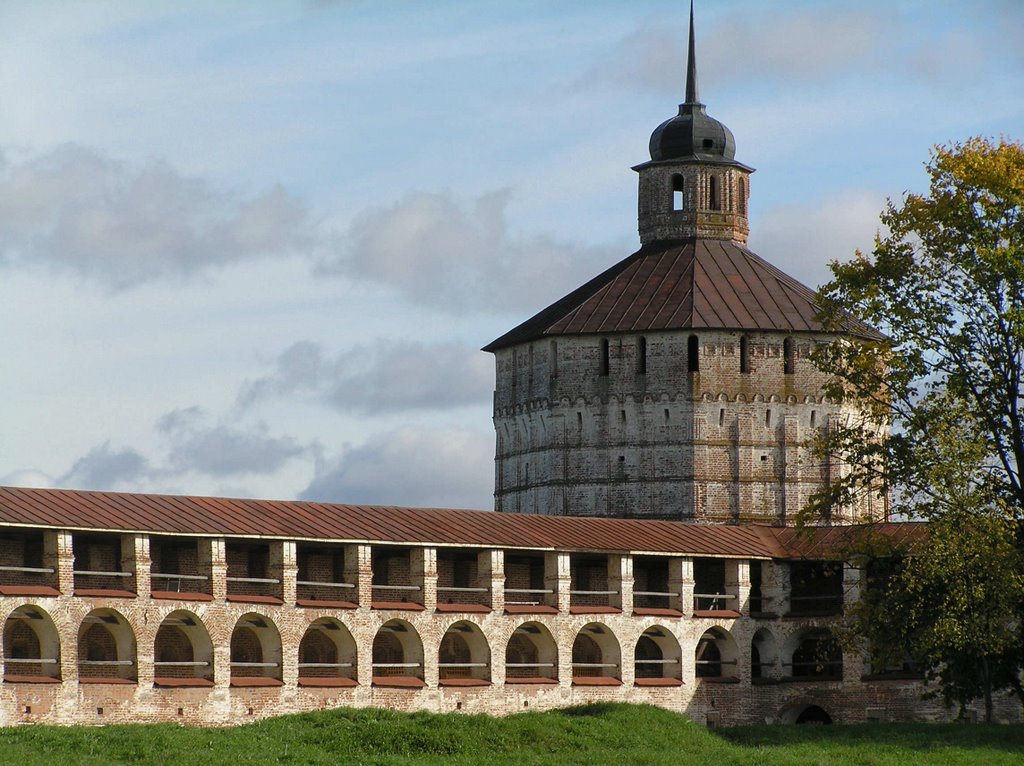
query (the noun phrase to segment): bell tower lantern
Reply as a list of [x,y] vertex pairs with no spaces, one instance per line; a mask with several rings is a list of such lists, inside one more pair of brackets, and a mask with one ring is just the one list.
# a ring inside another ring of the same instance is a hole
[[651,136],[649,149],[651,160],[633,168],[639,175],[638,219],[641,244],[697,238],[729,240],[742,245],[746,243],[749,229],[748,216],[749,178],[754,169],[735,161],[735,142],[732,132],[721,122],[707,115],[698,93],[693,7],[691,2],[685,102],[679,106],[678,114],[657,127]]

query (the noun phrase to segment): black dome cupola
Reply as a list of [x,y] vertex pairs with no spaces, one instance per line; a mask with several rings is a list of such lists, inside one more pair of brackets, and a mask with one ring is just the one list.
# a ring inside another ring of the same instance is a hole
[[678,115],[664,122],[655,129],[650,140],[650,153],[652,161],[680,160],[684,159],[708,161],[733,161],[735,154],[735,142],[732,132],[722,123],[706,114],[704,105],[699,101],[696,60],[693,6],[691,2],[688,57],[686,80],[686,101],[679,106]]
[[749,194],[749,177],[753,169],[735,160],[735,142],[732,132],[721,122],[707,115],[699,99],[696,62],[694,12],[691,2],[685,102],[679,106],[679,114],[656,127],[649,144],[651,160],[634,168],[640,175],[638,210],[641,243],[698,238],[723,239],[745,244],[748,232],[747,202]]

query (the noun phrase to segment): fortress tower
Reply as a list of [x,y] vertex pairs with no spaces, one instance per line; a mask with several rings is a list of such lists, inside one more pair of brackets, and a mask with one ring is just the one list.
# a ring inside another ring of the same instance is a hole
[[[809,448],[813,437],[838,419],[856,415],[850,406],[829,402],[822,393],[826,379],[808,358],[815,344],[829,339],[817,319],[816,293],[746,249],[751,168],[736,160],[733,133],[708,114],[699,99],[692,8],[685,99],[677,115],[658,126],[650,138],[650,160],[633,168],[639,175],[638,218],[641,249],[486,346],[495,355],[496,503],[497,511],[723,522],[756,521],[789,524],[812,492],[842,468],[813,457]],[[864,507],[836,511],[836,522],[877,511],[877,498],[864,500]],[[873,329],[850,321],[848,333],[879,338]]]

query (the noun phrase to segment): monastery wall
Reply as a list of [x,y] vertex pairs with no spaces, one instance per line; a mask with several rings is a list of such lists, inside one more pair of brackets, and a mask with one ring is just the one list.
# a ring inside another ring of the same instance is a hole
[[[7,529],[0,567],[0,622],[3,626],[3,683],[0,687],[0,725],[36,722],[64,724],[170,721],[199,725],[238,724],[268,716],[338,706],[383,706],[400,710],[461,711],[503,714],[599,701],[650,703],[685,713],[698,722],[714,725],[791,721],[814,704],[838,721],[948,719],[952,714],[933,701],[921,702],[922,682],[911,674],[891,672],[873,676],[861,652],[840,649],[828,629],[860,591],[861,573],[849,567],[821,577],[809,596],[803,576],[791,576],[792,562],[576,551],[316,543],[307,541],[111,535]],[[1004,720],[1017,720],[1020,706],[1006,703],[998,709]]]

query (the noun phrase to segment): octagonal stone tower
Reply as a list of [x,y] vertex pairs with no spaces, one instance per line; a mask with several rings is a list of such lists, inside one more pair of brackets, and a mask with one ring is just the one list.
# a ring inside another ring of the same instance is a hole
[[[828,401],[822,393],[826,379],[808,359],[815,344],[829,338],[816,318],[815,293],[747,249],[749,180],[753,169],[736,161],[733,134],[698,101],[692,7],[685,99],[677,115],[656,128],[650,140],[650,161],[639,165],[639,250],[485,347],[495,354],[496,504],[497,511],[723,522],[759,521],[776,524],[790,523],[812,492],[840,471],[840,465],[814,459],[809,448],[814,435],[838,419],[857,416],[851,407]],[[851,521],[868,513],[879,515],[879,498],[865,498],[859,507],[836,510],[834,521]],[[847,333],[878,338],[874,329],[851,321]]]

